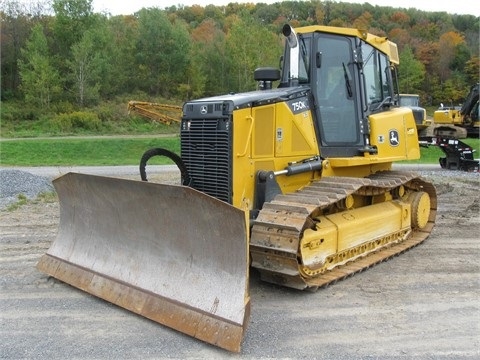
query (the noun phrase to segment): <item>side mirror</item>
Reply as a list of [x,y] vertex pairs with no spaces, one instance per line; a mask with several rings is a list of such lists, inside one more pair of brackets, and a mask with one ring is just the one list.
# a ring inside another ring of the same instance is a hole
[[260,68],[257,68],[254,72],[254,77],[255,81],[258,81],[258,88],[261,90],[267,90],[272,89],[272,82],[280,79],[280,70],[272,67],[264,67]]

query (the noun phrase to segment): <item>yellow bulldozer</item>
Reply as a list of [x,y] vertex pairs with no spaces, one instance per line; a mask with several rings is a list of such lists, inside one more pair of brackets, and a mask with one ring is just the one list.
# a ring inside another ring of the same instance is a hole
[[417,94],[399,94],[399,105],[403,107],[409,107],[412,109],[416,124],[419,135],[426,129],[432,125],[432,119],[427,118],[426,109],[420,106],[420,96]]
[[60,223],[57,237],[36,267],[43,272],[96,296],[205,342],[238,353],[250,318],[249,274],[253,267],[264,281],[301,290],[315,290],[401,253],[425,240],[434,226],[437,200],[434,186],[413,172],[392,171],[392,162],[420,158],[415,120],[411,109],[399,106],[394,77],[399,58],[396,45],[387,39],[356,29],[320,26],[293,28],[286,24],[283,28],[285,47],[280,69],[265,67],[256,69],[253,76],[259,85],[256,91],[229,94],[188,101],[183,106],[180,128],[181,150],[179,155],[162,148],[148,149],[142,158],[144,171],[149,156],[169,156],[181,169],[181,185],[172,185],[75,173],[68,173],[54,180],[60,203]]

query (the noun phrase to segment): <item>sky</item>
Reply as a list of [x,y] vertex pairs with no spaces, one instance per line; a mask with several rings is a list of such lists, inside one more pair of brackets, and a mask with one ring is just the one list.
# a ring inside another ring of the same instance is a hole
[[[162,9],[174,5],[182,5],[189,6],[195,4],[202,6],[212,4],[217,6],[222,5],[226,5],[231,2],[235,3],[258,3],[258,2],[270,4],[277,2],[281,2],[282,0],[191,0],[136,0],[132,1],[110,0],[93,0],[94,12],[106,12],[115,15],[127,15],[132,14],[142,8],[156,7]],[[477,0],[455,0],[445,1],[423,0],[403,0],[399,1],[385,0],[348,0],[344,2],[355,3],[368,3],[372,5],[387,6],[398,8],[414,8],[425,11],[444,11],[453,14],[466,14],[480,16],[480,6],[474,5]],[[343,2],[337,0],[334,2]]]

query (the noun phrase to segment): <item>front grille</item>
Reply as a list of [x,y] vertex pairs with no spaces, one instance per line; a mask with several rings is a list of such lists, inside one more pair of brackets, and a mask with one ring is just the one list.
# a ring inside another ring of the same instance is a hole
[[192,187],[198,190],[225,202],[231,203],[232,197],[231,164],[232,138],[231,133],[232,129],[230,117],[225,118],[207,119],[183,119],[181,129],[181,156],[193,181]]

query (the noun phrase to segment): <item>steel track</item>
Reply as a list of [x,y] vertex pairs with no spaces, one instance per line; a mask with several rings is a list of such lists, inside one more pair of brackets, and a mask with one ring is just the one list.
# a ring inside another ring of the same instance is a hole
[[[250,244],[250,251],[252,258],[252,266],[260,272],[262,280],[295,288],[314,290],[336,282],[393,257],[423,242],[432,231],[436,216],[437,200],[434,186],[420,178],[413,172],[386,171],[377,173],[365,178],[328,177],[323,178],[292,194],[278,196],[272,201],[264,204],[252,228]],[[430,212],[427,225],[420,229],[413,229],[407,234],[400,234],[389,242],[380,246],[349,261],[334,264],[320,274],[310,277],[302,273],[302,260],[298,250],[303,230],[310,226],[315,216],[322,213],[328,213],[330,207],[337,206],[349,196],[380,196],[388,192],[392,192],[402,186],[408,191],[424,191],[430,196]]]

